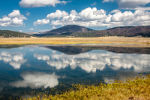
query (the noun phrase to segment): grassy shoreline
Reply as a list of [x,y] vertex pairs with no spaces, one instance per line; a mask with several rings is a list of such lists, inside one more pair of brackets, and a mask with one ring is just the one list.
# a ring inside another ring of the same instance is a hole
[[138,37],[118,37],[112,36],[114,37],[94,37],[86,38],[70,37],[58,37],[42,38],[34,38],[36,37],[30,38],[0,38],[0,45],[36,45],[40,44],[45,45],[73,45],[78,44],[95,45],[109,46],[122,47],[150,47],[150,38]]
[[75,85],[75,86],[77,90],[71,90],[66,92],[62,94],[52,95],[40,95],[28,98],[24,98],[23,100],[150,100],[150,75],[146,76],[148,77],[140,77],[130,80],[128,80],[125,82],[118,81],[114,83],[108,84],[99,84],[98,86],[90,85],[92,86],[79,85]]

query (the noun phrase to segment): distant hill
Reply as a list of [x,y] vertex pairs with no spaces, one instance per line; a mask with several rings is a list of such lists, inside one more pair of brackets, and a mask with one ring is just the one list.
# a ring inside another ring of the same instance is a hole
[[95,36],[93,37],[109,36],[121,36],[130,37],[139,36],[146,37],[150,37],[150,26],[128,26],[126,27],[117,27],[105,30],[95,31],[86,32],[82,33],[84,32],[78,33],[73,33],[72,36],[81,37],[91,37]]
[[66,25],[68,26],[64,26],[60,28],[45,32],[44,32],[40,34],[35,34],[35,36],[39,36],[43,37],[44,36],[72,36],[73,33],[83,33],[81,32],[85,33],[90,31],[94,31],[93,30],[82,26],[72,25]]
[[105,30],[93,30],[85,27],[74,25],[66,25],[68,26],[64,26],[60,28],[45,32],[44,32],[40,34],[34,34],[35,36],[44,37],[56,36],[59,37],[67,36],[82,37],[93,37],[108,36],[123,36],[130,37],[139,36],[146,37],[150,37],[150,26],[134,26],[118,27]]
[[106,35],[111,36],[125,36],[130,37],[137,36],[150,37],[150,26],[129,26],[125,27],[119,27],[108,29],[109,30],[98,31],[97,34],[101,36],[102,34],[102,36]]
[[9,37],[30,37],[31,35],[24,33],[18,32],[7,30],[0,30],[0,37],[4,37],[8,38]]
[[118,27],[112,28],[105,30],[92,30],[92,29],[81,26],[75,25],[66,25],[68,26],[64,26],[60,28],[49,31],[44,32],[36,34],[30,35],[25,33],[12,31],[8,30],[0,30],[0,37],[28,37],[32,36],[43,37],[93,37],[110,36],[121,36],[130,37],[139,36],[146,37],[150,37],[150,26],[134,26]]

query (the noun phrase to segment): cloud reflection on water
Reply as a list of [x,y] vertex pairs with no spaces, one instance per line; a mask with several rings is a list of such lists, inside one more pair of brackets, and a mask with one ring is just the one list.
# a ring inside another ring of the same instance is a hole
[[46,61],[47,64],[52,67],[55,67],[57,70],[64,69],[67,67],[71,67],[71,69],[75,69],[75,68],[79,67],[85,71],[89,73],[91,72],[95,72],[98,70],[103,71],[108,65],[111,69],[115,70],[124,69],[129,69],[133,68],[135,72],[149,71],[150,65],[150,55],[144,54],[127,54],[115,53],[107,52],[103,53],[103,52],[96,53],[92,52],[84,53],[76,55],[68,55],[61,53],[63,54],[57,54],[57,52],[53,52],[53,53],[49,55],[41,54],[34,54],[34,57],[38,60]]
[[9,64],[10,65],[15,69],[20,69],[21,65],[27,61],[25,60],[23,54],[19,53],[3,52],[0,52],[0,61],[2,61]]
[[25,87],[23,88],[27,87],[34,88],[32,89],[38,88],[42,88],[42,87],[46,88],[50,87],[48,88],[52,88],[58,85],[59,83],[58,78],[60,77],[54,74],[50,74],[37,72],[32,72],[34,73],[25,73],[20,76],[24,79],[22,80],[11,83],[11,86],[18,87]]

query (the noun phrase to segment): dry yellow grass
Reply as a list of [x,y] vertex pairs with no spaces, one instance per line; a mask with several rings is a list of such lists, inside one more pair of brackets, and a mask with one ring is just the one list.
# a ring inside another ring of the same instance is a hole
[[67,91],[61,94],[51,95],[45,94],[27,98],[23,98],[23,100],[150,100],[150,76],[146,76],[148,77],[141,77],[131,80],[127,80],[126,82],[122,82],[120,81],[110,84],[101,84],[97,86],[92,85],[90,86],[80,85],[76,85],[74,86],[78,89],[77,90],[73,90]]
[[59,37],[43,38],[38,38],[32,37],[34,38],[0,38],[0,45],[18,45],[39,44],[47,44],[56,45],[73,44],[98,44],[106,46],[111,46],[128,47],[150,47],[150,38],[136,37],[96,37],[84,38],[68,37]]

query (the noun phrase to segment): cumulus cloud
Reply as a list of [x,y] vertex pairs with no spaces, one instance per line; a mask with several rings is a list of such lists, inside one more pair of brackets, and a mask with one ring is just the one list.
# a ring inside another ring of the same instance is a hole
[[150,7],[138,7],[134,9],[137,10],[144,10],[142,11],[146,10],[150,11]]
[[52,54],[48,56],[49,55],[38,54],[34,54],[34,57],[38,59],[36,60],[41,60],[46,62],[46,63],[52,67],[54,67],[58,70],[68,68],[66,67],[71,67],[71,69],[75,69],[75,68],[79,67],[85,71],[89,73],[92,72],[96,72],[98,70],[102,71],[103,70],[104,70],[106,66],[108,66],[112,69],[114,70],[125,69],[129,69],[133,68],[135,72],[149,71],[146,69],[149,69],[150,65],[150,55],[142,54],[123,54],[107,52],[107,53],[100,52],[98,53],[86,53],[75,55],[57,54],[57,52],[53,52]]
[[40,19],[42,20],[38,19],[35,23],[34,21],[34,25],[38,25],[47,24],[49,23],[49,20],[47,19]]
[[58,85],[59,83],[58,78],[59,78],[58,76],[54,74],[50,74],[44,73],[35,72],[33,73],[25,73],[21,75],[23,79],[23,80],[18,81],[11,83],[11,86],[18,87],[29,87],[34,89],[39,88],[43,88],[41,87],[45,88],[49,88],[47,87],[52,88]]
[[23,56],[22,54],[18,53],[13,53],[5,52],[1,52],[0,55],[0,61],[2,61],[9,64],[15,69],[20,69],[21,65],[26,62],[26,61]]
[[135,8],[141,6],[143,6],[149,3],[150,3],[150,0],[118,0],[119,7],[122,8]]
[[55,12],[51,13],[46,16],[47,17],[43,19],[39,19],[33,23],[35,24],[33,25],[48,24],[49,24],[54,27],[59,26],[67,25],[72,24],[74,24],[89,27],[108,27],[125,26],[129,26],[146,25],[150,25],[150,12],[146,10],[142,9],[136,9],[134,12],[127,10],[126,11],[114,10],[107,14],[105,10],[101,9],[93,8],[91,8],[90,7],[85,9],[80,12],[78,12],[75,10],[73,10],[69,13],[65,11],[58,10]]
[[65,4],[66,2],[67,1],[55,0],[21,0],[19,4],[21,5],[19,6],[26,7],[38,7],[51,6],[55,6],[57,4],[63,4],[61,3]]
[[48,18],[61,18],[69,15],[68,14],[68,13],[64,11],[56,10],[56,12],[48,14],[47,17]]
[[20,26],[24,24],[24,20],[28,19],[23,15],[21,14],[19,10],[14,10],[9,14],[7,15],[9,16],[5,16],[1,18],[0,19],[0,26],[4,26],[2,27],[9,26]]
[[150,0],[103,0],[104,4],[106,2],[111,2],[116,1],[118,4],[120,8],[129,9],[133,9],[133,8],[145,6],[146,4],[150,3]]

